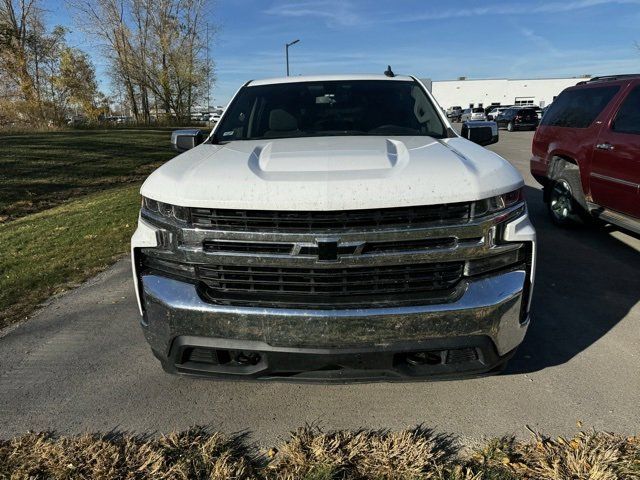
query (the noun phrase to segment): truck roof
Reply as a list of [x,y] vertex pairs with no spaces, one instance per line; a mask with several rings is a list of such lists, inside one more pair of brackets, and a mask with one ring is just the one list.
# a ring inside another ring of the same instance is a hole
[[306,82],[329,81],[362,80],[413,81],[413,77],[407,76],[397,75],[393,77],[389,77],[381,74],[342,74],[338,75],[322,75],[281,77],[252,80],[245,85],[248,86],[253,86],[277,84]]

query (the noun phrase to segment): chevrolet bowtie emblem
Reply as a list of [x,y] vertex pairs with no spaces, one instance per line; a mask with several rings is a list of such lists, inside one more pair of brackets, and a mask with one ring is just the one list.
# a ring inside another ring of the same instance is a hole
[[364,242],[350,242],[342,243],[338,238],[317,238],[314,244],[297,244],[293,251],[292,255],[317,256],[317,262],[338,262],[341,255],[360,255],[364,246]]
[[318,252],[318,261],[338,261],[338,240],[317,240]]

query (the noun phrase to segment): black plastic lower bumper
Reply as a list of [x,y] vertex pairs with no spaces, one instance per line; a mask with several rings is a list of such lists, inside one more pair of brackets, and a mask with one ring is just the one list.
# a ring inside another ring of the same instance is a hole
[[367,347],[333,349],[274,347],[259,341],[243,341],[203,337],[181,336],[174,340],[168,358],[156,353],[165,370],[171,373],[205,377],[262,380],[337,382],[412,380],[456,378],[492,374],[501,371],[513,352],[499,356],[491,339],[485,336],[475,336],[434,339],[426,341]]

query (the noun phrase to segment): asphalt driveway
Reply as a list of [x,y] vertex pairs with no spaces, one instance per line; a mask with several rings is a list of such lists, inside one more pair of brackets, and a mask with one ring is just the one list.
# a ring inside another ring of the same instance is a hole
[[419,423],[466,437],[506,434],[526,435],[525,425],[552,434],[574,433],[578,419],[586,426],[632,434],[640,432],[640,239],[611,229],[580,229],[565,231],[552,226],[542,204],[540,190],[527,171],[532,132],[501,132],[501,142],[491,147],[517,166],[525,174],[530,211],[539,234],[539,265],[534,297],[532,327],[505,375],[478,379],[447,382],[340,385],[312,385],[196,380],[165,375],[147,347],[139,327],[128,261],[123,260],[77,289],[53,301],[30,320],[0,335],[0,438],[35,430],[53,429],[61,433],[119,430],[157,432],[184,428],[194,424],[207,424],[229,431],[250,431],[253,439],[265,445],[285,437],[288,431],[307,422],[317,422],[328,428],[405,428]]

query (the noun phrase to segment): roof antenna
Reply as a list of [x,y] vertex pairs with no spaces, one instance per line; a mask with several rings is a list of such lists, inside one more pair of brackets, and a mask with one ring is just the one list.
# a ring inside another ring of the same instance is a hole
[[390,65],[388,65],[387,69],[384,73],[385,76],[390,77],[395,77],[395,75],[393,71],[392,70]]

